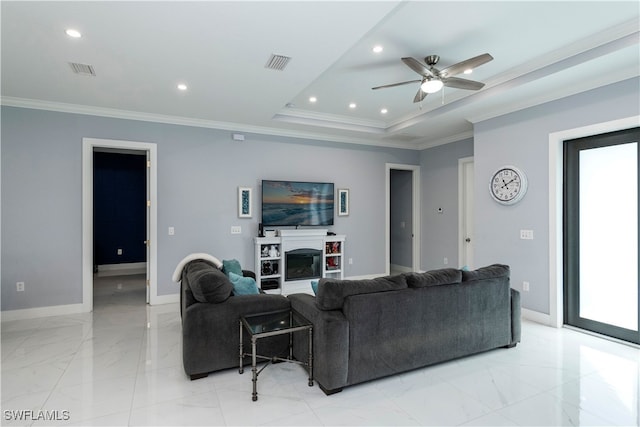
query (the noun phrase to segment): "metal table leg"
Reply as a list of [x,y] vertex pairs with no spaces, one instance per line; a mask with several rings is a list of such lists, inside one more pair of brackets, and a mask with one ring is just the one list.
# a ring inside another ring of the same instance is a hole
[[240,341],[239,339],[239,373],[242,374],[244,370],[243,367],[243,327],[242,320],[240,320],[239,325],[240,329],[239,334]]
[[309,345],[308,352],[308,365],[309,379],[308,384],[310,387],[314,385],[313,378],[313,328],[311,327],[308,331],[308,347]]
[[252,340],[252,380],[253,384],[252,401],[258,401],[257,390],[257,378],[258,374],[257,372],[256,349],[256,338],[252,336],[251,342]]

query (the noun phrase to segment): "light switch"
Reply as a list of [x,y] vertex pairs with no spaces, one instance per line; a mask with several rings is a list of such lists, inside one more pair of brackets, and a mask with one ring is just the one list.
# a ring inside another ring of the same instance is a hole
[[175,235],[175,228],[173,227],[168,227],[168,235],[173,236],[171,235]]
[[241,226],[232,226],[231,229],[231,234],[241,234]]

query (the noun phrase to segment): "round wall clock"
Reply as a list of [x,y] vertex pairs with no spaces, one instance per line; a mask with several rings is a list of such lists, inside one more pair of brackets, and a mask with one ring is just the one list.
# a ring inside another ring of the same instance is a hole
[[499,203],[506,205],[515,204],[523,198],[527,190],[527,179],[525,174],[521,170],[514,166],[501,166],[493,175],[490,182],[490,192],[493,198]]

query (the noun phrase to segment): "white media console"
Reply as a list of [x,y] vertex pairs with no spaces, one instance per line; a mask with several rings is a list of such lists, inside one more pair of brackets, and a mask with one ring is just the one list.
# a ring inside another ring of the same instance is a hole
[[286,295],[294,293],[312,293],[311,281],[324,277],[343,278],[344,264],[345,235],[327,235],[327,229],[289,230],[279,230],[277,237],[258,237],[254,238],[255,250],[255,266],[256,282],[265,292]]

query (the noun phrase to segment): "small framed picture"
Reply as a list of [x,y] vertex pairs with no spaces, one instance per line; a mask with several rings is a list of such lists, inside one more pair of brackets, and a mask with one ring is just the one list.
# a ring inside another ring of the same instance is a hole
[[239,218],[252,218],[252,189],[249,187],[238,187],[238,214]]
[[349,189],[338,189],[338,216],[345,216],[349,215]]

